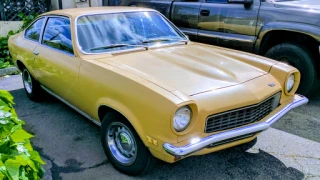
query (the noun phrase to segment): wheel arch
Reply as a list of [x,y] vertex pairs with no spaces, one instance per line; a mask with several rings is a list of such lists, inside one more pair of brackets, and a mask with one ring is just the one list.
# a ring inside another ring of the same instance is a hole
[[134,129],[139,136],[143,143],[148,147],[149,144],[147,143],[146,136],[145,132],[144,132],[142,127],[135,115],[131,112],[129,108],[128,109],[125,105],[115,102],[111,103],[100,103],[99,107],[98,108],[98,117],[101,123],[103,123],[103,119],[108,113],[113,112],[117,113],[127,120],[128,122]]
[[264,55],[267,51],[269,49],[275,45],[285,42],[301,42],[305,46],[309,46],[313,47],[313,51],[316,51],[318,56],[319,56],[320,34],[320,28],[310,25],[302,24],[298,23],[284,22],[271,22],[264,26],[260,31],[258,35],[258,38],[255,45],[255,53],[260,55]]
[[22,69],[26,67],[22,61],[18,60],[17,59],[16,64],[17,66],[20,71],[24,70]]
[[[293,29],[276,27],[272,29],[267,27],[261,31],[259,40],[257,40],[255,53],[264,56],[270,48],[282,43],[290,43],[298,45],[307,48],[311,53],[312,54],[315,66],[318,71],[320,70],[320,55],[319,51],[320,41],[320,28],[318,28],[306,26],[304,30],[300,30],[297,28]],[[318,30],[318,35],[313,31]],[[320,78],[320,74],[318,74],[318,78]],[[302,27],[300,28],[305,27],[300,25],[300,26]]]
[[28,69],[29,73],[31,74],[34,79],[38,81],[37,77],[35,73],[32,68],[29,67],[29,68],[26,66],[24,62],[18,59],[16,61],[16,66],[22,73],[22,71],[24,68]]

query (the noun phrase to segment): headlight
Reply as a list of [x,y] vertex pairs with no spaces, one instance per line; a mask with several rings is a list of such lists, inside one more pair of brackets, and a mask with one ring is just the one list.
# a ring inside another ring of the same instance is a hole
[[287,92],[289,92],[293,89],[295,82],[295,78],[294,74],[291,74],[288,79],[287,81],[286,88]]
[[175,114],[173,119],[174,129],[178,132],[180,132],[186,129],[189,124],[191,120],[192,113],[191,109],[187,106],[185,106],[177,110]]

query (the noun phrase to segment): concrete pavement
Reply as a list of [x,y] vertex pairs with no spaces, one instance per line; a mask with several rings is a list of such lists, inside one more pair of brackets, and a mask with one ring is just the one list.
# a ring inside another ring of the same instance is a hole
[[45,179],[64,179],[68,180],[79,179],[167,179],[313,179],[311,180],[320,179],[320,94],[312,99],[308,105],[295,110],[291,112],[280,120],[274,127],[262,133],[258,138],[257,144],[247,152],[243,152],[236,148],[232,148],[215,153],[203,156],[191,157],[174,164],[167,164],[163,162],[159,162],[151,172],[139,177],[130,177],[122,174],[115,170],[108,161],[104,154],[100,143],[99,128],[73,110],[56,99],[48,95],[45,100],[39,103],[32,102],[27,97],[24,91],[20,74],[9,78],[5,78],[0,81],[0,89],[6,89],[10,91],[15,98],[15,107],[19,117],[26,122],[25,129],[36,136],[31,140],[33,144],[47,163],[45,168],[47,169]]

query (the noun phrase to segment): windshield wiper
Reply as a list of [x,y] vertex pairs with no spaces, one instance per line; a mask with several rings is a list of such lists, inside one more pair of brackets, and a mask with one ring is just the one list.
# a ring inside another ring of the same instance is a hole
[[102,46],[89,49],[90,51],[99,50],[114,48],[121,47],[129,46],[140,47],[146,47],[142,45],[125,44],[109,44],[111,45]]
[[151,39],[146,39],[142,40],[142,43],[146,43],[157,42],[170,41],[177,40],[181,42],[187,42],[187,40],[185,40],[178,38],[149,38]]

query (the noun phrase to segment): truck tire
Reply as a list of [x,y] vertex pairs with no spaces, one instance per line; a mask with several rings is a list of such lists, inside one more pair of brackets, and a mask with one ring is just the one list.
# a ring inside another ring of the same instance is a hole
[[147,147],[143,143],[139,136],[129,122],[122,116],[118,113],[114,112],[110,112],[104,117],[100,131],[101,137],[101,142],[105,153],[109,161],[116,169],[125,174],[134,176],[142,174],[150,170],[156,162],[154,158]]
[[268,51],[265,55],[266,57],[280,61],[286,63],[295,67],[300,71],[301,75],[301,79],[299,87],[297,91],[299,93],[303,95],[312,95],[315,91],[317,79],[317,74],[315,64],[312,57],[312,53],[308,51],[305,47],[299,45],[288,43],[284,43],[275,46],[268,50]]

